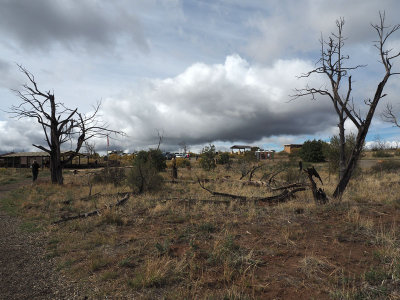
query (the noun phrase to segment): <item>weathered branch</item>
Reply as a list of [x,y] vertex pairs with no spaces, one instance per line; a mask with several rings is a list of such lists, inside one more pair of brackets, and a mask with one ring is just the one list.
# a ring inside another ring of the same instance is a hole
[[224,193],[213,191],[205,187],[204,184],[203,185],[199,179],[198,182],[201,188],[202,188],[210,193],[215,196],[219,196],[228,197],[234,199],[238,199],[244,201],[248,200],[246,196],[234,195],[232,194]]
[[254,166],[253,168],[249,170],[244,174],[243,173],[239,180],[241,180],[249,174],[250,174],[249,179],[250,182],[255,171],[256,170],[262,167],[263,166],[262,164],[260,165]]
[[227,198],[237,199],[244,202],[248,201],[257,202],[265,202],[271,204],[275,204],[285,202],[294,197],[297,192],[303,191],[307,190],[305,186],[301,187],[298,187],[291,190],[289,189],[284,190],[282,193],[274,196],[264,197],[249,197],[219,192],[213,191],[207,188],[202,184],[200,180],[198,182],[201,187],[213,195],[216,196],[229,197]]
[[85,218],[93,216],[100,215],[102,211],[106,209],[110,209],[115,206],[116,207],[124,205],[128,200],[130,196],[130,193],[127,193],[125,197],[118,201],[114,204],[111,204],[104,207],[106,208],[101,209],[97,209],[93,211],[79,214],[74,216],[65,217],[52,223],[54,225],[62,223],[73,220]]
[[313,195],[314,200],[316,204],[324,204],[328,202],[329,200],[327,197],[325,192],[321,188],[317,189],[317,186],[313,178],[314,177],[318,178],[321,182],[321,184],[323,184],[322,180],[318,173],[315,169],[316,168],[312,167],[307,169],[303,171],[306,173],[311,184],[311,188]]
[[387,103],[386,107],[381,116],[384,121],[392,124],[397,127],[400,127],[400,124],[396,115],[394,112],[392,104],[388,103]]

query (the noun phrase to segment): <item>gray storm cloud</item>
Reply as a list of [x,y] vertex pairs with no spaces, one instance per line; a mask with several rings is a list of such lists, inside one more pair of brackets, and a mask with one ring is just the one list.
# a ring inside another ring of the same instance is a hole
[[[385,12],[389,23],[396,22],[397,13],[400,9],[400,2],[395,0],[371,1],[358,0],[350,1],[343,0],[333,1],[316,1],[312,0],[296,1],[282,0],[269,6],[270,13],[248,20],[247,26],[255,30],[245,48],[247,53],[260,61],[273,61],[277,58],[298,56],[300,52],[307,53],[311,51],[319,50],[319,40],[321,33],[326,36],[335,30],[335,21],[340,18],[344,18],[346,22],[344,29],[344,35],[348,38],[345,43],[347,51],[354,46],[358,56],[365,55],[365,47],[370,45],[373,52],[372,41],[376,40],[376,32],[370,25],[379,21],[379,12]],[[363,49],[357,48],[361,42]]]
[[40,151],[32,146],[32,143],[39,144],[43,144],[44,140],[44,136],[40,126],[33,120],[26,119],[24,120],[12,120],[5,121],[0,121],[0,132],[2,133],[2,137],[0,139],[0,152],[23,151]]
[[121,35],[132,41],[143,51],[148,51],[148,45],[142,33],[140,24],[136,17],[117,5],[100,1],[78,1],[44,0],[31,1],[19,0],[0,0],[0,31],[4,34],[15,40],[26,50],[39,49],[46,49],[58,43],[64,47],[69,48],[79,45],[87,49],[112,46]]
[[238,55],[227,56],[224,64],[209,65],[198,63],[191,66],[178,76],[161,80],[149,80],[140,91],[132,91],[131,95],[126,95],[119,99],[106,99],[103,108],[103,115],[111,126],[125,131],[130,137],[124,147],[139,147],[157,142],[157,130],[164,132],[164,143],[172,147],[182,141],[191,144],[201,144],[216,140],[229,142],[238,141],[254,142],[265,137],[281,135],[313,134],[335,126],[335,116],[328,101],[311,101],[304,99],[289,101],[293,88],[303,84],[295,76],[313,68],[311,64],[300,60],[278,61],[270,68],[252,66]]

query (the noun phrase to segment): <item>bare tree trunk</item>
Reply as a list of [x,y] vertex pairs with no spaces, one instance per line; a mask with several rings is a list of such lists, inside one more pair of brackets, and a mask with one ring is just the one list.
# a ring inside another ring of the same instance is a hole
[[60,150],[55,149],[52,152],[50,156],[50,166],[51,178],[51,182],[54,184],[63,184],[63,180],[62,169],[60,154]]
[[355,169],[361,153],[363,148],[363,146],[368,129],[361,131],[357,137],[356,144],[350,157],[346,168],[334,192],[333,197],[337,198],[341,197],[348,184]]
[[342,180],[343,177],[346,169],[346,163],[345,144],[346,144],[345,133],[344,122],[341,117],[341,119],[338,126],[339,128],[339,181]]
[[343,177],[339,182],[334,192],[333,196],[336,198],[340,198],[348,184],[353,173],[355,169],[364,145],[365,139],[369,129],[373,117],[377,106],[379,101],[382,97],[383,90],[391,74],[387,72],[382,81],[379,83],[373,99],[370,103],[370,107],[367,116],[365,120],[358,129],[358,133],[355,145],[348,162]]

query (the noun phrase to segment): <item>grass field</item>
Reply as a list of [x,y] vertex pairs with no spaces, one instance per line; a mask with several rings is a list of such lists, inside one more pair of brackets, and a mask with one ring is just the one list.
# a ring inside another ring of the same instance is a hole
[[[297,193],[296,198],[285,203],[270,205],[260,202],[243,202],[221,197],[214,197],[198,185],[197,178],[209,179],[205,187],[216,191],[241,195],[259,197],[273,194],[268,188],[245,185],[235,164],[230,169],[219,165],[215,171],[205,172],[192,161],[192,168],[179,168],[179,181],[171,183],[170,170],[161,174],[166,181],[160,191],[131,196],[124,206],[105,208],[121,199],[121,193],[130,191],[126,185],[94,184],[91,193],[94,197],[88,197],[90,176],[84,170],[75,175],[70,171],[65,171],[65,186],[50,185],[40,173],[41,181],[33,186],[29,184],[12,192],[1,200],[1,208],[24,219],[23,230],[30,232],[41,231],[47,238],[47,258],[56,260],[59,272],[68,277],[78,279],[84,287],[95,286],[90,292],[92,298],[110,297],[149,299],[386,299],[400,299],[400,240],[398,224],[400,216],[400,176],[398,170],[379,169],[358,171],[340,202],[331,200],[327,205],[315,205],[310,191]],[[29,178],[29,171],[0,171],[0,184],[7,184],[11,179],[17,182]],[[315,166],[322,176],[327,194],[332,194],[336,181],[335,176],[327,173],[325,164]],[[54,224],[58,219],[100,209],[100,215]],[[300,176],[296,169],[288,169],[277,176],[277,181],[294,180]],[[263,174],[277,168],[272,161],[256,172],[254,180],[260,180]]]

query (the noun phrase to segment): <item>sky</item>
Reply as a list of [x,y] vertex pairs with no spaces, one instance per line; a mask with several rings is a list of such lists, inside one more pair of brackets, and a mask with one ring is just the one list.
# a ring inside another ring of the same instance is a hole
[[[395,25],[399,21],[400,2],[395,0],[336,0],[268,0],[113,0],[0,0],[0,152],[19,151],[36,151],[32,144],[45,145],[43,131],[35,120],[10,118],[10,106],[22,103],[13,90],[19,90],[28,79],[18,70],[18,63],[30,71],[43,91],[53,91],[57,100],[66,106],[89,114],[97,102],[101,101],[100,119],[108,124],[109,128],[125,132],[126,136],[111,136],[110,148],[130,152],[157,146],[159,135],[163,136],[161,148],[166,151],[180,151],[183,143],[196,152],[212,142],[222,152],[235,144],[255,145],[265,149],[281,150],[286,143],[301,143],[311,138],[327,140],[337,133],[337,118],[330,100],[322,97],[312,100],[306,97],[293,100],[294,89],[308,86],[323,87],[329,82],[323,77],[298,78],[302,74],[315,68],[319,57],[321,35],[327,38],[335,29],[335,20],[344,17],[345,52],[350,56],[349,65],[367,65],[353,71],[353,99],[361,114],[365,112],[364,99],[372,98],[377,85],[384,75],[384,68],[378,61],[378,52],[373,46],[376,34],[370,24],[379,22],[379,11],[386,11],[387,25]],[[379,106],[367,139],[370,143],[378,138],[391,143],[400,141],[400,129],[382,121],[379,114],[389,101],[400,114],[400,76],[392,76],[384,91],[387,95]],[[400,31],[389,39],[389,47],[400,52]],[[98,152],[106,151],[107,141],[103,138],[92,140]],[[400,69],[400,57],[395,63],[394,70]],[[346,126],[348,132],[355,130],[349,122]],[[74,145],[64,144],[67,149]]]

